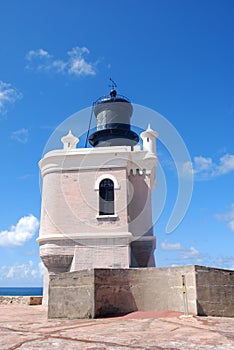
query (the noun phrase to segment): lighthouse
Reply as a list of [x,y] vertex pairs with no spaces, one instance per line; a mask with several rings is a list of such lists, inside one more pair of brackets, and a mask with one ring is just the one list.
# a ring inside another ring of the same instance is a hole
[[49,275],[96,268],[118,268],[155,267],[154,251],[156,246],[156,239],[153,231],[152,212],[152,193],[156,183],[156,168],[157,164],[156,145],[157,133],[148,126],[139,136],[137,130],[132,129],[132,120],[134,116],[133,107],[129,99],[118,94],[116,90],[112,89],[109,95],[100,98],[94,103],[93,110],[96,120],[96,130],[88,137],[88,141],[92,147],[79,147],[79,139],[76,134],[79,126],[77,125],[74,130],[69,130],[61,139],[61,148],[50,151],[43,156],[39,163],[42,180],[41,222],[38,242],[40,246],[40,256],[45,267],[43,304],[46,305],[48,301],[48,287]]

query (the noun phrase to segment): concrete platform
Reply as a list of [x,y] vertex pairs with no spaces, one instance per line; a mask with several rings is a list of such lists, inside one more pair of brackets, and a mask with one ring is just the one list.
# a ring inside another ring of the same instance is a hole
[[189,317],[182,317],[180,313],[168,312],[135,312],[122,317],[100,319],[84,320],[69,320],[65,319],[47,320],[47,308],[42,306],[16,305],[0,305],[0,350],[35,350],[39,349],[58,350],[86,349],[129,350],[133,349],[150,350],[165,349],[170,350],[174,349],[229,350],[234,350],[234,318],[204,317],[193,316]]

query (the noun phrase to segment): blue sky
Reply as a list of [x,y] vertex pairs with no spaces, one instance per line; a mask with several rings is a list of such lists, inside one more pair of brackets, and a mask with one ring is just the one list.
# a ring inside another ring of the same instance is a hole
[[[0,240],[0,286],[42,286],[42,277],[38,246],[35,241],[38,235],[38,221],[40,217],[40,205],[39,172],[37,164],[41,157],[45,146],[55,128],[71,115],[90,106],[98,97],[109,92],[109,76],[116,80],[119,92],[129,97],[133,103],[145,106],[163,115],[175,128],[186,144],[193,165],[194,181],[193,197],[182,223],[170,234],[166,234],[166,228],[176,197],[179,181],[172,158],[164,145],[159,140],[158,149],[159,160],[164,173],[168,190],[164,210],[155,225],[157,240],[156,260],[158,266],[198,264],[234,269],[234,143],[233,139],[234,121],[234,4],[232,0],[148,0],[90,1],[81,0],[19,1],[7,0],[0,3],[0,128],[1,160],[0,187],[1,191]],[[157,188],[153,197],[155,202],[160,192]],[[80,124],[74,132],[77,136],[80,132]],[[143,116],[143,120],[147,127],[147,116]]]

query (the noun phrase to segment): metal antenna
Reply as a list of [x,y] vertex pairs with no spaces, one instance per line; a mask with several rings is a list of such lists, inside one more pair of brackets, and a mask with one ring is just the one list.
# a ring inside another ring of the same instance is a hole
[[113,91],[117,86],[117,85],[113,79],[111,78],[110,77],[111,85],[108,86],[112,88]]
[[85,148],[87,148],[87,144],[90,131],[90,130],[92,119],[94,108],[94,104],[93,102],[92,107],[90,117],[88,128],[87,135],[86,134]]

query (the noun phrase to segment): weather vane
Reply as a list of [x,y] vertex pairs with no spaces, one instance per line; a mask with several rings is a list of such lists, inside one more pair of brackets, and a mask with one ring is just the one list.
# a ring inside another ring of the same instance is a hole
[[117,85],[113,79],[111,78],[110,77],[111,85],[109,85],[109,88],[110,86],[113,91],[117,86]]

